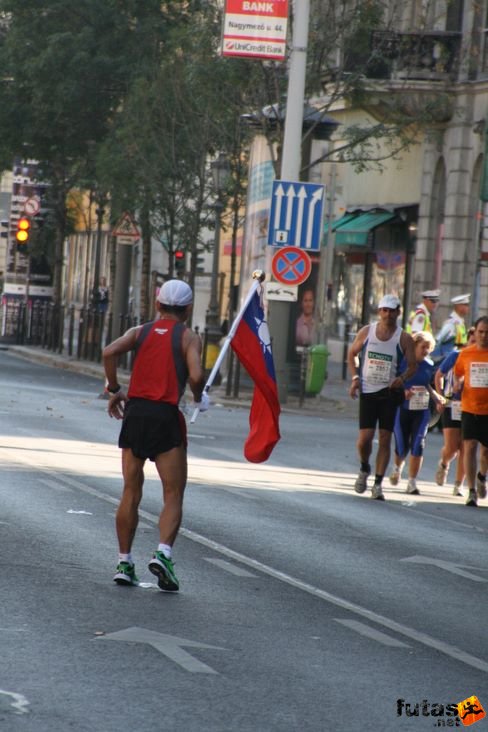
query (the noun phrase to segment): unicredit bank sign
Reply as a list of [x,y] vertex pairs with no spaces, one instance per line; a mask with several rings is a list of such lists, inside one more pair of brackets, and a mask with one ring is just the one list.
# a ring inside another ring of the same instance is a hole
[[222,48],[222,56],[237,56],[284,60],[286,55],[286,43],[288,12],[288,0],[267,0],[263,1],[249,0],[226,0],[224,16]]

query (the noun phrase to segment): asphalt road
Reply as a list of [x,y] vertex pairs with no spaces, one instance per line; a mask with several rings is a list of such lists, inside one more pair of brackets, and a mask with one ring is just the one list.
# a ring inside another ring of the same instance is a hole
[[[2,556],[0,594],[0,729],[4,732],[230,732],[360,732],[463,727],[451,705],[475,695],[488,711],[488,642],[485,617],[488,581],[487,541],[488,515],[485,505],[473,510],[431,482],[442,438],[436,432],[429,436],[418,498],[407,497],[401,487],[387,491],[385,504],[354,494],[356,422],[352,419],[286,414],[281,418],[282,438],[267,465],[246,464],[241,452],[248,421],[247,411],[216,404],[190,427],[190,466],[183,527],[175,548],[176,569],[182,588],[178,595],[161,594],[146,566],[156,544],[161,492],[153,465],[148,466],[140,523],[134,550],[140,587],[120,588],[111,581],[118,560],[113,521],[121,485],[117,437],[119,424],[107,417],[98,379],[26,362],[0,350],[0,547]],[[474,731],[488,729],[487,718],[475,722]]]

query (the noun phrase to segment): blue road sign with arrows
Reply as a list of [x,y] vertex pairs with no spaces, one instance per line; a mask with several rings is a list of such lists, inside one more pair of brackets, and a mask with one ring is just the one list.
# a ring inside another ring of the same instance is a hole
[[325,189],[324,185],[301,182],[295,182],[275,180],[273,184],[268,235],[268,245],[275,246],[294,246],[311,251],[316,251],[320,250],[322,234],[322,224],[324,208]]

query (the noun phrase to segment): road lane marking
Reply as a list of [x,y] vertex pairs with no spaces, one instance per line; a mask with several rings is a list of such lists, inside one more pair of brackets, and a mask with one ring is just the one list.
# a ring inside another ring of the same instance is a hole
[[473,567],[466,565],[420,555],[417,555],[402,559],[399,561],[434,566],[451,573],[476,582],[483,583],[488,582],[488,578],[481,577],[470,572],[464,571],[467,569],[474,569],[478,571],[486,571],[488,570],[478,567]]
[[120,631],[97,637],[95,640],[106,640],[145,643],[151,646],[173,661],[187,671],[194,673],[218,674],[213,668],[195,658],[189,653],[182,648],[186,647],[219,650],[227,650],[223,648],[162,633],[135,626]]
[[[432,637],[427,634],[404,625],[345,599],[339,597],[284,573],[192,531],[183,527],[179,530],[181,535],[214,551],[263,573],[311,595],[366,619],[423,645],[436,650],[454,659],[488,674],[488,662],[472,655],[462,649]],[[38,465],[35,461],[23,456],[23,461],[33,467],[38,473],[43,472],[76,487],[85,492],[109,503],[119,505],[119,499],[92,488],[66,475],[58,473]],[[156,525],[160,517],[140,509],[140,516]],[[15,460],[20,461],[17,455]]]
[[40,482],[48,487],[58,491],[67,492],[73,492],[72,488],[66,485],[63,485],[61,482],[52,480],[47,478],[40,477],[38,482]]
[[255,578],[256,575],[244,569],[222,559],[204,557],[204,560],[228,572],[237,576],[251,578]]
[[229,493],[233,495],[237,495],[248,500],[260,500],[260,496],[253,495],[243,489],[227,486],[218,485],[200,484],[200,486],[206,489],[210,488],[215,489],[219,491],[221,490]]
[[211,435],[201,434],[197,434],[192,432],[188,432],[188,435],[187,435],[189,439],[196,439],[211,440],[215,440],[216,438],[215,436]]
[[[487,533],[488,530],[482,527],[455,519],[450,518],[445,516],[435,515],[431,513],[417,510],[417,505],[423,505],[419,502],[414,504],[413,502],[401,502],[402,507],[406,510],[414,513],[417,521],[422,518],[425,519],[434,519],[436,523],[443,522],[449,524],[457,529],[461,528],[469,530],[471,532],[475,531],[479,533]],[[442,496],[443,501],[450,496]]]
[[29,701],[21,694],[0,689],[0,695],[4,695],[10,697],[13,701],[10,702],[10,705],[13,709],[16,714],[25,714],[29,712]]
[[[340,607],[388,629],[438,651],[454,659],[488,674],[488,662],[478,658],[455,646],[449,644],[369,610],[347,600],[336,596],[275,569],[222,545],[195,532],[181,527],[180,534],[191,540],[250,567],[336,606]],[[112,498],[94,489],[87,487],[89,493],[109,502],[119,502]],[[141,516],[150,521],[157,522],[159,518],[145,511],[140,511]],[[84,491],[84,485],[80,483],[79,488]],[[77,482],[70,478],[70,482]]]
[[409,648],[410,646],[384,633],[353,619],[334,618],[335,621],[359,633],[360,634],[387,646],[396,647]]
[[361,606],[327,592],[293,577],[237,552],[216,542],[187,529],[181,528],[180,533],[184,536],[213,550],[253,568],[327,602],[350,612],[421,644],[434,649],[454,659],[488,674],[488,662],[474,656],[459,648],[432,637],[427,634],[404,625]]

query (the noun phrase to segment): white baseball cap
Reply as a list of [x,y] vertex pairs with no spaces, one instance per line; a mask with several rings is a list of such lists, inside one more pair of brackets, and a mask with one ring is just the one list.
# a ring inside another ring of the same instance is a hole
[[164,283],[160,289],[157,298],[158,301],[162,304],[170,306],[187,306],[193,302],[193,294],[189,285],[182,280],[176,279],[172,279]]
[[393,310],[399,309],[401,304],[398,297],[392,294],[388,294],[383,296],[378,304],[378,309],[387,308]]

